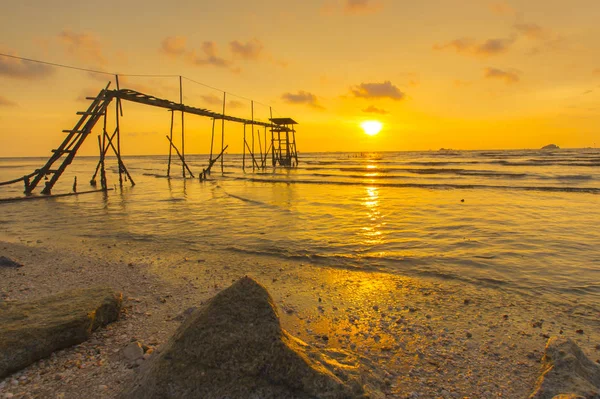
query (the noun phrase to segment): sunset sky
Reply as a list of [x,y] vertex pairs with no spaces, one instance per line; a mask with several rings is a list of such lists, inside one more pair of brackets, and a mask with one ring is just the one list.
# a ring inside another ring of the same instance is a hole
[[[184,103],[220,111],[223,92],[196,84],[192,80],[227,92],[227,114],[251,118],[250,98],[255,100],[255,118],[267,120],[271,105],[275,115],[298,120],[298,151],[362,151],[515,148],[537,148],[553,142],[563,147],[589,147],[600,145],[600,4],[597,0],[525,0],[517,1],[449,0],[395,1],[388,0],[218,1],[181,0],[175,3],[153,0],[118,1],[24,0],[3,4],[0,20],[0,53],[120,74],[183,75]],[[78,118],[75,112],[87,109],[85,96],[97,94],[112,76],[53,67],[0,57],[0,156],[45,156],[65,138],[61,130],[72,128]],[[165,154],[168,150],[169,113],[165,111],[124,102],[123,145],[125,154]],[[178,77],[122,77],[120,86],[176,101],[180,98]],[[190,115],[186,119],[186,152],[207,153],[210,142],[210,119]],[[230,152],[241,152],[243,127],[229,122],[224,129]],[[359,125],[370,120],[383,122],[382,132],[372,136],[365,134]],[[96,139],[88,139],[83,152],[90,155],[98,153]]]

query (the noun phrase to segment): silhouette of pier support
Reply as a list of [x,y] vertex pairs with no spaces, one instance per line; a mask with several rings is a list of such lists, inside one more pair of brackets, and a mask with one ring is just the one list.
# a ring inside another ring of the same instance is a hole
[[[23,182],[25,195],[31,195],[42,180],[46,181],[41,194],[50,195],[55,184],[73,160],[77,152],[98,122],[103,118],[102,132],[98,137],[98,145],[100,158],[90,182],[93,187],[97,185],[96,179],[99,174],[101,190],[107,190],[106,165],[106,156],[110,151],[116,156],[118,165],[119,183],[121,187],[124,181],[136,185],[122,159],[120,119],[123,115],[122,101],[127,101],[165,109],[171,111],[171,129],[167,138],[169,142],[169,156],[166,176],[170,178],[174,150],[182,164],[182,174],[185,179],[188,175],[193,178],[194,174],[185,160],[185,140],[184,115],[189,114],[212,118],[211,146],[208,165],[199,175],[200,180],[205,180],[216,162],[220,161],[221,172],[224,173],[224,154],[229,145],[225,145],[225,121],[242,124],[244,128],[243,159],[242,168],[246,169],[246,150],[253,169],[266,169],[268,156],[271,153],[272,167],[295,167],[298,163],[294,125],[298,124],[292,118],[272,118],[272,110],[269,122],[258,121],[254,119],[254,102],[251,103],[251,119],[242,118],[226,115],[226,93],[224,93],[222,113],[194,107],[183,104],[183,84],[180,76],[180,94],[178,103],[128,89],[119,88],[119,77],[116,75],[116,90],[109,89],[110,83],[95,97],[87,97],[92,101],[86,111],[76,112],[81,117],[72,129],[62,131],[68,135],[59,147],[53,150],[51,156],[45,165],[28,175],[4,182],[0,182],[0,186]],[[181,152],[175,144],[173,138],[174,112],[181,112]],[[221,120],[221,148],[219,154],[213,158],[215,139],[215,127],[217,120]],[[108,106],[115,99],[115,127],[111,134],[107,128]],[[249,125],[251,133],[250,141],[247,140],[246,131]],[[271,131],[271,141],[267,142],[267,130]],[[263,127],[263,139],[259,136]],[[72,187],[76,191],[76,183]]]

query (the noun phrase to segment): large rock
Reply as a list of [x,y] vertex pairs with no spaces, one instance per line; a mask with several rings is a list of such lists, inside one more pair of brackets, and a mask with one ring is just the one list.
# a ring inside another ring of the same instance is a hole
[[277,312],[269,293],[259,284],[246,276],[217,295],[204,305],[193,312],[161,350],[144,364],[136,381],[122,393],[121,397],[129,399],[176,398],[262,398],[356,398],[367,397],[362,387],[358,362],[348,362],[347,353],[337,352],[334,359],[320,352],[294,337],[281,328]]
[[49,355],[53,352],[85,341],[94,329],[116,320],[119,316],[122,296],[114,292],[109,288],[91,288],[67,291],[60,294],[29,302],[17,303],[0,302],[0,378],[25,367],[34,362]]
[[600,399],[600,366],[588,359],[579,347],[572,340],[561,337],[552,337],[548,341],[542,363],[541,375],[537,381],[535,390],[529,399],[583,398],[588,399]]

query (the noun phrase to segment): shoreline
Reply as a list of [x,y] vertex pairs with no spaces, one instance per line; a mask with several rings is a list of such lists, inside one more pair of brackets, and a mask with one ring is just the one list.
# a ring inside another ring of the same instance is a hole
[[328,268],[267,258],[195,252],[187,256],[162,250],[156,253],[130,254],[125,245],[95,244],[89,241],[68,249],[43,242],[0,242],[2,254],[23,263],[22,269],[0,269],[0,295],[6,300],[30,300],[72,288],[105,285],[123,293],[123,318],[96,333],[85,343],[59,352],[0,382],[0,396],[10,392],[17,398],[48,397],[113,398],[137,371],[119,359],[118,352],[134,339],[155,347],[164,343],[181,322],[184,310],[197,306],[244,275],[250,275],[266,287],[277,305],[283,328],[295,336],[316,347],[340,348],[354,352],[367,362],[375,375],[386,382],[388,397],[427,398],[431,397],[458,398],[527,397],[533,389],[547,337],[561,334],[574,340],[593,361],[599,360],[598,335],[576,315],[514,294],[452,282],[401,276],[394,274]]

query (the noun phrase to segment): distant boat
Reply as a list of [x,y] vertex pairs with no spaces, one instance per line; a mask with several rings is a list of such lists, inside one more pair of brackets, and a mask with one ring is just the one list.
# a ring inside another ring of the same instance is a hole
[[558,145],[554,144],[550,144],[540,148],[543,150],[557,150],[561,148]]

